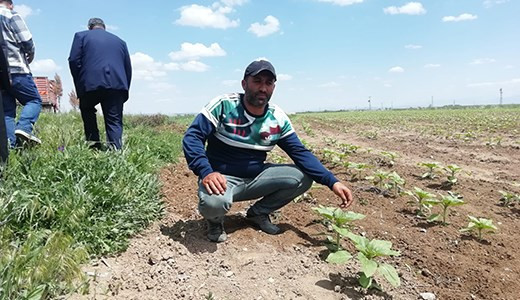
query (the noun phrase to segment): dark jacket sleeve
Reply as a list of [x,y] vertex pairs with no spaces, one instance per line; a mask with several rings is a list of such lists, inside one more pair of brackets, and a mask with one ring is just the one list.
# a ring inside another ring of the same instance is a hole
[[205,143],[208,137],[214,132],[215,128],[213,124],[202,114],[198,114],[186,132],[183,138],[183,151],[189,167],[193,172],[201,178],[205,178],[209,174],[213,172],[212,168],[207,157],[205,149]]
[[330,171],[326,169],[323,165],[301,142],[296,133],[292,133],[278,142],[278,146],[287,153],[297,166],[305,173],[311,177],[314,181],[327,186],[331,189],[334,184],[339,181]]
[[74,83],[77,95],[80,96],[83,94],[83,88],[80,83],[80,71],[82,67],[82,37],[77,32],[74,37],[69,56],[68,60],[69,62],[69,66]]
[[128,50],[126,43],[125,44],[124,46],[125,50],[125,56],[124,61],[125,69],[128,85],[128,89],[130,89],[131,80],[132,76],[132,69],[130,56]]

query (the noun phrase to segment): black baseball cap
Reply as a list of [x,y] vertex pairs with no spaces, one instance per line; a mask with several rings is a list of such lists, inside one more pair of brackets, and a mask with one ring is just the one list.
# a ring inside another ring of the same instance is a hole
[[247,66],[247,67],[244,74],[244,79],[248,76],[255,76],[259,74],[260,72],[264,71],[268,71],[273,74],[275,81],[276,79],[276,75],[275,70],[273,66],[269,61],[263,60],[257,60],[252,62]]

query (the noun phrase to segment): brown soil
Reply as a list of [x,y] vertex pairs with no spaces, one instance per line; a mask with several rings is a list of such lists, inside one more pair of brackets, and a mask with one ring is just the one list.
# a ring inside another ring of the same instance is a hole
[[[93,276],[89,295],[72,297],[94,299],[363,299],[421,299],[420,293],[433,292],[438,299],[520,299],[520,289],[520,211],[517,206],[505,207],[498,205],[499,189],[520,193],[520,151],[516,145],[487,146],[481,142],[437,139],[388,129],[374,140],[354,134],[357,129],[342,130],[316,123],[314,128],[321,128],[312,136],[307,136],[300,127],[298,133],[317,149],[328,147],[323,137],[333,137],[339,141],[361,146],[357,153],[351,155],[349,160],[356,162],[369,162],[386,170],[394,170],[407,180],[406,188],[420,187],[434,193],[456,192],[464,196],[465,205],[453,208],[449,215],[449,225],[431,224],[416,216],[407,196],[387,197],[374,192],[369,181],[363,180],[350,182],[356,201],[350,210],[365,214],[367,218],[356,222],[353,231],[368,237],[392,241],[393,248],[401,252],[401,256],[385,260],[397,267],[401,280],[401,286],[395,289],[379,277],[384,292],[364,291],[358,287],[356,272],[360,269],[355,261],[342,265],[330,265],[322,259],[327,252],[321,236],[317,234],[326,230],[318,221],[318,216],[310,209],[318,204],[332,206],[340,202],[328,188],[312,188],[310,198],[285,206],[277,216],[277,221],[284,231],[280,236],[269,236],[250,227],[242,218],[249,203],[237,203],[224,224],[230,238],[223,244],[209,243],[205,237],[205,224],[197,211],[197,178],[185,167],[185,162],[163,169],[161,173],[166,210],[164,217],[133,239],[127,251],[116,257],[106,258],[84,268]],[[452,187],[443,183],[445,176],[425,181],[419,177],[425,170],[416,163],[435,160],[445,165],[454,163],[463,168],[458,184]],[[495,234],[485,236],[481,242],[473,236],[459,233],[459,229],[467,225],[467,215],[491,218],[500,230]],[[399,155],[394,167],[382,166],[380,151],[393,151]],[[326,164],[342,180],[348,183],[350,176],[345,168]],[[356,250],[344,243],[352,253]]]

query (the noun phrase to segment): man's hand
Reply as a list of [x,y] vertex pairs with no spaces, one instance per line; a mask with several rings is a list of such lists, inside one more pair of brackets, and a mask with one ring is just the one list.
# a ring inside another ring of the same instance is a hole
[[215,194],[219,194],[223,195],[225,193],[227,186],[227,181],[225,177],[221,173],[217,172],[212,172],[202,179],[202,183],[210,195]]
[[353,202],[353,197],[351,192],[350,189],[340,182],[336,182],[333,186],[332,189],[335,194],[342,199],[342,202],[340,206],[342,208],[346,208],[350,206]]

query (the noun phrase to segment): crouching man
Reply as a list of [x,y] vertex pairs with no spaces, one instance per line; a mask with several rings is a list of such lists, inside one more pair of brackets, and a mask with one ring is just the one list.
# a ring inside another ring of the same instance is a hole
[[[245,93],[235,93],[219,96],[210,101],[195,118],[183,137],[183,150],[189,167],[199,178],[199,211],[208,222],[208,239],[213,242],[222,242],[228,239],[223,225],[224,217],[234,202],[260,198],[247,212],[247,219],[265,233],[278,234],[282,230],[270,221],[268,214],[286,205],[293,199],[309,189],[314,181],[327,186],[340,198],[342,207],[349,207],[353,201],[351,191],[330,172],[319,161],[301,142],[296,134],[288,117],[278,106],[269,103],[275,87],[276,77],[275,69],[269,61],[259,60],[247,65],[241,85]],[[293,159],[294,164],[275,164],[265,163],[266,155],[277,145]]]

